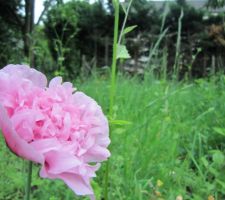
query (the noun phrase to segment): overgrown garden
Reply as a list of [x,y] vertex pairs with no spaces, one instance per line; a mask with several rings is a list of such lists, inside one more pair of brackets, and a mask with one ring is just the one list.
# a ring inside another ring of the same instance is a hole
[[[45,1],[44,11],[37,23],[33,23],[34,0],[18,1],[9,0],[0,2],[0,67],[13,63],[28,64],[44,73],[49,77],[59,76],[74,83],[75,87],[92,97],[101,105],[109,120],[111,144],[109,148],[111,153],[110,160],[103,164],[92,184],[97,200],[221,200],[225,199],[225,78],[224,74],[225,60],[225,28],[224,24],[225,10],[221,9],[224,5],[224,1],[209,0],[204,8],[200,9],[192,6],[186,0],[179,0],[172,2],[164,2],[160,8],[150,1],[144,0],[133,0],[118,4],[118,1],[97,1],[91,4],[87,1],[71,1],[67,2],[52,0]],[[3,137],[0,137],[1,146],[0,157],[0,200],[15,200],[24,198],[24,186],[26,169],[24,160],[19,159],[9,151]],[[32,179],[31,192],[31,199],[56,200],[85,199],[85,197],[76,197],[61,181],[43,180],[38,176],[39,166],[34,164]],[[115,23],[118,19],[118,27],[115,33]],[[118,6],[117,13],[114,6]]]

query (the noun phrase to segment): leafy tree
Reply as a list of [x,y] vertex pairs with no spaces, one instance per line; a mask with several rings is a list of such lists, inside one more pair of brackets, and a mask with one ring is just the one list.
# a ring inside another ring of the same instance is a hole
[[[93,4],[83,1],[73,1],[67,3],[54,6],[50,11],[47,16],[47,20],[45,22],[45,30],[49,43],[50,48],[54,59],[59,63],[59,56],[62,61],[61,66],[63,66],[62,69],[66,67],[69,71],[71,76],[78,74],[82,65],[82,62],[84,58],[89,61],[94,58],[98,61],[97,65],[100,66],[102,65],[102,59],[104,56],[104,37],[108,35],[111,31],[113,26],[113,19],[109,16],[101,2],[97,2]],[[61,44],[61,50],[58,49]]]
[[208,0],[206,4],[208,6],[206,7],[216,8],[220,8],[225,6],[225,0]]
[[21,55],[23,55],[23,44],[22,35],[24,19],[22,15],[18,12],[22,7],[21,1],[17,0],[17,1],[13,0],[9,0],[7,1],[0,1],[0,53],[0,66],[2,67],[8,63],[11,62],[20,61],[21,59]]
[[[71,67],[70,58],[69,56],[72,50],[75,49],[74,42],[71,42],[71,40],[74,40],[75,34],[76,34],[78,30],[77,25],[78,22],[77,15],[71,7],[72,2],[65,4],[61,3],[63,2],[59,2],[48,12],[47,16],[47,20],[45,22],[45,32],[48,39],[50,50],[52,54],[54,60],[57,67],[56,70],[58,70],[61,74],[63,69],[64,71],[64,66]],[[76,60],[76,53],[73,55]]]
[[187,7],[188,6],[186,0],[176,0],[177,5],[179,5],[181,7]]
[[0,62],[2,66],[10,62],[17,62],[19,63],[25,60],[31,64],[31,62],[27,60],[28,57],[32,58],[30,48],[32,44],[31,40],[32,36],[31,36],[34,24],[34,0],[25,0],[23,5],[23,0],[9,0],[5,1],[0,1],[0,40],[1,46],[0,48],[5,48],[1,51],[1,55],[2,58]]
[[137,0],[133,2],[128,19],[128,25],[137,25],[137,31],[142,32],[147,32],[151,31],[156,32],[159,30],[154,31],[155,26],[160,27],[159,13],[152,3],[146,0]]

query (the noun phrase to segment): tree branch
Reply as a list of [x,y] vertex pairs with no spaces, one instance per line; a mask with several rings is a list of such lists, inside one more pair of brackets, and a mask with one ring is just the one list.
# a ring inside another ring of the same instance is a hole
[[45,4],[44,9],[41,14],[39,18],[38,19],[37,24],[36,22],[35,26],[38,26],[42,20],[45,14],[48,10],[51,5],[51,3],[55,0],[48,0],[50,1],[46,1]]

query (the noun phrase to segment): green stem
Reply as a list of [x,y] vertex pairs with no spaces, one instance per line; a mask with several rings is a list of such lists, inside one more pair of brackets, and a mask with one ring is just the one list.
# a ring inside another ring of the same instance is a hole
[[114,31],[113,48],[113,56],[112,61],[111,76],[111,80],[110,97],[110,101],[109,114],[111,118],[113,115],[113,109],[115,96],[116,84],[116,73],[117,55],[117,47],[119,27],[119,2],[118,0],[114,0],[113,3],[115,12],[114,27]]
[[[113,118],[113,110],[115,98],[116,86],[116,73],[117,55],[117,51],[119,27],[119,1],[117,0],[113,0],[114,10],[115,10],[114,23],[114,30],[113,49],[113,54],[111,72],[111,78],[110,96],[109,115],[110,119]],[[104,200],[108,200],[108,193],[109,175],[109,170],[110,166],[109,159],[106,163],[105,179],[104,188]]]
[[25,189],[25,196],[24,200],[30,200],[30,192],[31,188],[32,174],[32,163],[30,160],[27,165],[27,177]]
[[119,37],[118,42],[119,46],[121,44],[123,35],[123,32],[125,28],[128,16],[130,10],[133,0],[130,0],[129,4],[125,13],[125,17],[123,21],[123,23]]

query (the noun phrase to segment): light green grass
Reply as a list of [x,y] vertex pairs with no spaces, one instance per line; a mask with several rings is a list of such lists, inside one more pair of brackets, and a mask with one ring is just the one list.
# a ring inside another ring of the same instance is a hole
[[[182,195],[185,200],[200,200],[207,199],[209,195],[213,195],[217,200],[225,200],[225,153],[224,149],[225,145],[225,99],[225,80],[223,76],[205,80],[201,79],[191,83],[179,83],[149,79],[141,80],[137,78],[124,78],[119,75],[114,110],[114,119],[130,121],[131,125],[112,125],[111,138],[112,142],[110,147],[112,155],[110,159],[109,180],[109,200],[175,200],[178,195]],[[17,158],[6,148],[1,137],[0,166],[0,199],[11,200],[22,199],[24,186],[23,169],[23,161]],[[51,181],[40,179],[37,174],[38,166],[33,174],[32,191],[32,199],[55,200],[67,200],[76,199],[71,191],[59,181]],[[110,84],[106,76],[96,76],[82,83],[77,82],[76,87],[96,99],[103,108],[105,113],[108,113],[109,103],[108,93]],[[98,198],[100,200],[103,195],[104,182],[103,177],[105,168],[104,163],[93,184]],[[159,181],[163,183],[160,187]]]

